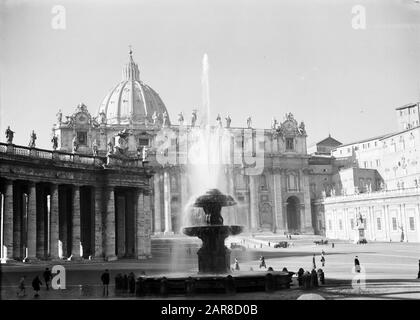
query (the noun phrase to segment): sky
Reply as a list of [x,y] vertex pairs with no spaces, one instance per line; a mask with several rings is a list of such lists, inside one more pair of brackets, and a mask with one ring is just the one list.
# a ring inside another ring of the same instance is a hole
[[[269,128],[273,116],[283,122],[285,113],[292,112],[297,120],[305,122],[309,145],[330,135],[344,143],[397,131],[395,107],[420,100],[420,4],[412,0],[340,0],[212,0],[68,1],[18,1],[0,0],[0,141],[5,142],[4,132],[9,124],[15,133],[15,144],[28,145],[31,130],[38,134],[37,147],[51,149],[51,129],[60,108],[64,115],[71,115],[81,101],[94,116],[103,98],[121,79],[121,68],[128,60],[129,44],[133,49],[133,57],[139,66],[141,80],[157,91],[165,103],[173,122],[181,110],[189,121],[191,110],[201,105],[201,79],[202,57],[207,52],[209,61],[209,84],[211,117],[231,115],[233,126],[245,126],[247,117],[252,115],[253,127]],[[51,10],[57,5],[65,8],[65,29],[53,28],[58,13]],[[365,28],[354,28],[359,12],[351,12],[358,4],[365,9]]]

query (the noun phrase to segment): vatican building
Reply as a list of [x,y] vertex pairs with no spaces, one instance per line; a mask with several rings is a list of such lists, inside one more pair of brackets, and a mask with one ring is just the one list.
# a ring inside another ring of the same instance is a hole
[[[233,196],[237,204],[226,217],[232,223],[243,225],[249,233],[266,232],[281,234],[319,234],[331,238],[355,240],[362,229],[368,240],[420,241],[420,170],[419,157],[420,135],[418,102],[397,109],[399,132],[344,145],[330,136],[311,147],[307,146],[307,133],[304,122],[296,120],[290,111],[280,118],[267,119],[267,128],[253,128],[251,116],[244,123],[244,127],[233,127],[228,113],[209,120],[199,107],[187,115],[178,114],[176,119],[170,118],[176,111],[167,106],[156,91],[146,84],[130,50],[127,64],[122,68],[122,77],[96,106],[90,107],[80,103],[71,114],[57,113],[50,150],[36,148],[36,133],[32,132],[29,147],[13,144],[13,123],[6,131],[6,140],[0,144],[0,164],[2,235],[2,261],[14,260],[33,261],[39,259],[95,259],[112,260],[124,258],[143,259],[151,257],[151,238],[182,234],[182,227],[200,220],[200,213],[189,210],[189,204],[202,186],[215,187]],[[213,165],[210,174],[201,174],[196,160],[201,157]]]

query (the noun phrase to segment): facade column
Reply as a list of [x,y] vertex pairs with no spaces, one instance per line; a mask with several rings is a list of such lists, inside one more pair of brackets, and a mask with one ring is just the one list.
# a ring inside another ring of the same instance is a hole
[[189,199],[188,198],[188,180],[187,173],[184,167],[181,167],[179,171],[179,178],[181,195],[181,203],[180,216],[183,217],[184,215],[184,211],[187,205]]
[[73,259],[81,259],[81,233],[80,210],[80,186],[73,186],[72,201],[72,247],[71,254]]
[[59,257],[59,199],[59,193],[57,184],[51,184],[50,211],[50,245],[49,243],[50,248],[49,250],[51,259],[58,259]]
[[312,223],[311,205],[310,196],[309,175],[309,171],[306,169],[300,171],[301,178],[302,176],[301,181],[303,181],[303,195],[304,209],[302,210],[301,221],[302,222],[301,226],[304,232],[307,233],[313,234],[314,233],[314,229]]
[[258,176],[254,175],[250,175],[249,177],[250,193],[250,229],[253,231],[258,229],[259,227],[259,221],[258,216],[259,212],[258,207],[258,196],[257,185],[258,187],[257,178]]
[[105,240],[104,242],[105,248],[105,259],[108,261],[117,260],[116,254],[115,231],[115,202],[114,187],[107,187],[105,196],[106,200],[105,225],[105,231],[103,235]]
[[[13,180],[7,180],[5,184],[4,204],[3,225],[3,245],[7,248],[6,259],[13,259]],[[0,248],[3,250],[5,248]]]
[[153,180],[154,190],[154,231],[157,235],[158,234],[162,231],[161,210],[161,191],[160,193],[161,174],[157,172],[154,176]]
[[29,190],[28,211],[27,216],[28,214],[27,227],[27,247],[28,251],[27,256],[28,259],[32,260],[36,259],[36,250],[37,228],[36,219],[37,211],[36,182],[29,182]]
[[171,211],[171,192],[170,188],[171,186],[169,173],[166,170],[164,173],[164,211],[165,225],[165,229],[164,233],[167,234],[173,234],[172,228]]
[[103,230],[102,224],[103,202],[103,190],[99,187],[94,187],[94,216],[95,214],[94,221],[95,224],[94,229],[95,234],[94,237],[94,252],[93,256],[96,258],[103,258],[103,240],[102,236]]
[[281,177],[281,173],[274,170],[273,175],[272,173],[273,181],[273,188],[274,210],[274,229],[273,231],[277,233],[277,232],[284,233],[285,229],[283,214],[282,192]]

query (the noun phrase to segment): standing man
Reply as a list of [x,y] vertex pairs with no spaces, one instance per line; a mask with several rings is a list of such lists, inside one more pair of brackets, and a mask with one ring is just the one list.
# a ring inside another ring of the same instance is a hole
[[316,269],[315,254],[313,254],[312,262],[313,264],[313,269]]
[[354,260],[355,268],[356,272],[360,273],[361,268],[360,267],[360,263],[357,255]]
[[323,268],[325,265],[325,261],[324,252],[322,252],[321,257],[321,261]]
[[420,279],[420,259],[419,261],[419,268],[418,275],[417,279]]
[[43,277],[45,281],[46,289],[47,290],[49,290],[49,285],[52,278],[52,274],[50,270],[48,269],[50,268],[46,268],[43,274]]
[[261,256],[260,259],[260,263],[259,268],[263,267],[266,268],[267,268],[266,265],[264,256]]
[[103,286],[103,296],[108,296],[108,288],[110,280],[110,275],[108,269],[105,269],[105,272],[101,275],[101,279]]

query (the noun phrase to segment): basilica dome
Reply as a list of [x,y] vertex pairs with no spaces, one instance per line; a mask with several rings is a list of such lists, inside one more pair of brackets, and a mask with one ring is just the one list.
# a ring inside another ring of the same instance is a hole
[[140,74],[138,66],[133,60],[131,49],[129,55],[129,62],[123,68],[122,73],[122,81],[115,86],[106,96],[103,100],[98,111],[98,118],[106,117],[106,124],[111,125],[138,124],[153,123],[152,117],[155,112],[161,119],[164,112],[167,112],[165,105],[159,95],[150,87],[140,80]]

